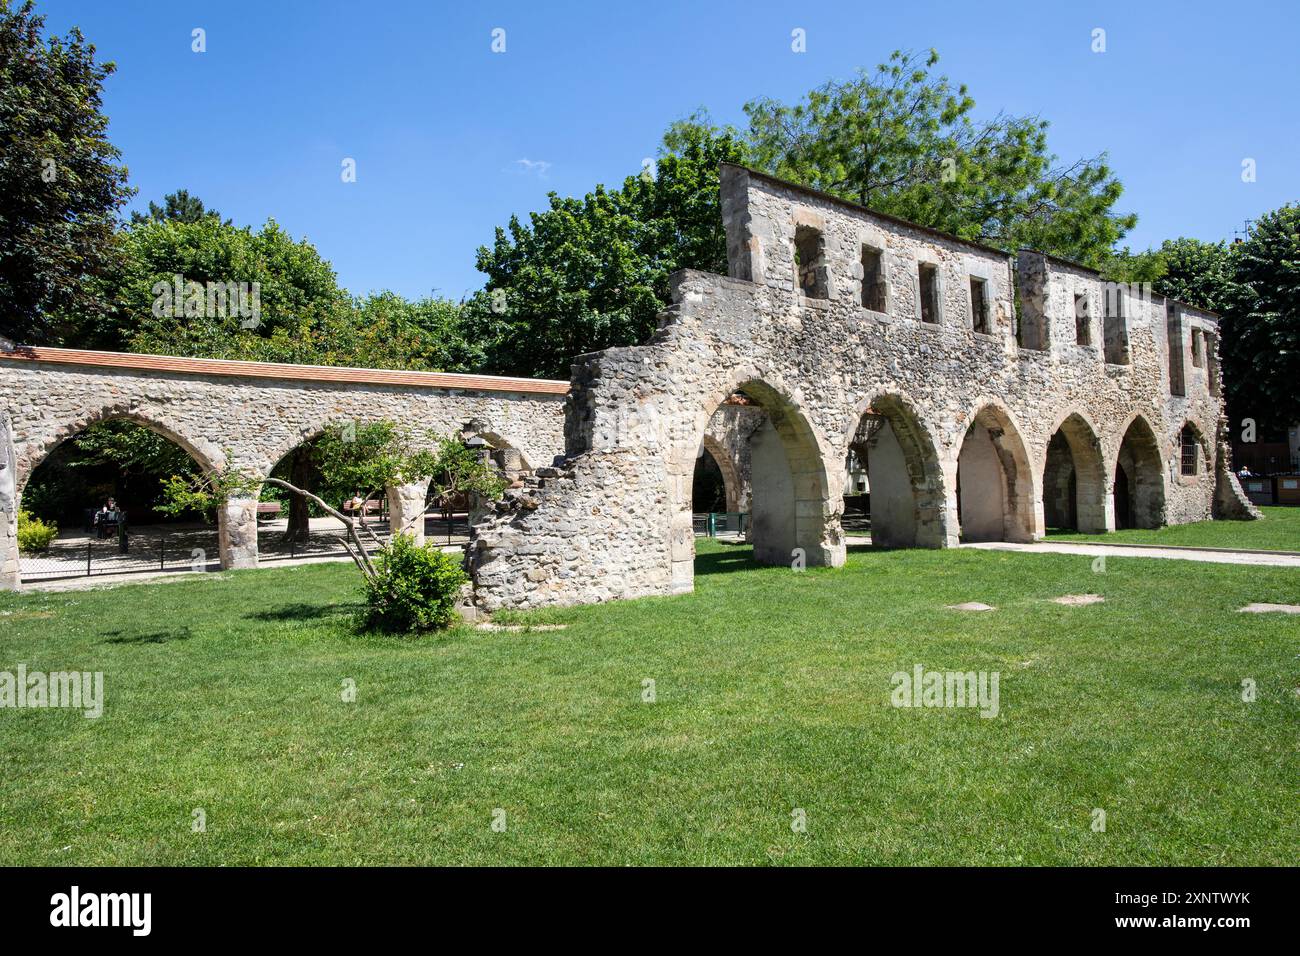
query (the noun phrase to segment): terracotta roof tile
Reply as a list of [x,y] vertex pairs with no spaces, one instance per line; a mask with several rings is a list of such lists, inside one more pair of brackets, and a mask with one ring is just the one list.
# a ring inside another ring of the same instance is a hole
[[0,360],[163,372],[184,375],[199,375],[324,382],[375,384],[464,390],[563,395],[569,391],[570,383],[566,381],[464,374],[370,369],[194,358],[45,347],[18,346],[12,351],[0,351]]

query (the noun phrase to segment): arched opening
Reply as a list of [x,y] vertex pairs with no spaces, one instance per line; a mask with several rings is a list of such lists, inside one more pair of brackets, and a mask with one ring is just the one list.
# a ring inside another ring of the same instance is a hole
[[1053,434],[1047,446],[1043,483],[1043,506],[1046,528],[1098,534],[1107,530],[1105,510],[1105,470],[1098,439],[1089,424],[1077,413],[1067,417]]
[[48,442],[43,456],[15,483],[15,495],[19,517],[19,579],[24,582],[103,574],[203,570],[219,561],[220,552],[217,516],[189,510],[174,514],[166,510],[165,486],[173,478],[184,480],[213,468],[191,445],[161,426],[130,414],[109,412],[66,430]]
[[[260,560],[273,560],[347,556],[346,530],[341,522],[304,497],[272,484],[262,484],[257,505],[259,556]],[[333,507],[360,519],[377,535],[387,536],[386,500],[382,489],[364,489],[340,486],[329,482],[322,471],[321,458],[327,429],[323,429],[284,453],[269,471],[268,477],[280,479],[319,497]]]
[[958,459],[957,480],[958,515],[962,541],[1030,541],[1034,539],[1034,496],[1028,458],[1019,435],[1007,414],[995,406],[989,405],[981,409],[974,417],[964,437]]
[[[691,501],[699,451],[708,422],[719,409],[730,403],[759,407],[764,415],[748,440],[750,509],[747,530],[755,561],[766,564],[805,567],[843,564],[844,551],[837,512],[832,509],[827,476],[818,441],[804,415],[785,394],[758,378],[743,377],[735,388],[729,389],[713,407],[703,409],[694,421],[694,445],[671,456],[669,473],[675,489],[675,515],[672,530],[673,581],[676,591],[689,590],[693,579],[694,541]],[[714,458],[723,473],[727,466]]]
[[694,472],[691,493],[691,506],[696,534],[714,535],[718,532],[718,516],[732,512],[730,499],[734,493],[728,489],[726,478],[715,450],[707,441],[701,445]]
[[899,397],[886,395],[874,398],[858,415],[849,438],[846,464],[845,507],[845,526],[869,531],[873,547],[940,547],[945,543],[943,482],[933,443],[909,404]]
[[1116,528],[1158,528],[1164,524],[1165,500],[1162,460],[1158,441],[1151,427],[1143,417],[1137,416],[1126,429],[1117,457],[1115,473],[1112,484],[1112,493]]

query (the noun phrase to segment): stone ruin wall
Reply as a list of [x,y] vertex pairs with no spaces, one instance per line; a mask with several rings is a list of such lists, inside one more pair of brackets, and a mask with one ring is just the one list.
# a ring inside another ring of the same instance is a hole
[[[839,565],[845,557],[839,518],[846,448],[865,409],[883,413],[908,458],[915,545],[942,547],[958,543],[957,462],[969,426],[987,423],[1007,479],[1008,539],[1031,540],[1044,535],[1042,484],[1048,441],[1069,418],[1110,482],[1127,428],[1139,417],[1149,423],[1159,459],[1155,482],[1163,502],[1152,517],[1173,524],[1205,518],[1214,509],[1217,492],[1224,516],[1245,512],[1227,472],[1220,438],[1222,409],[1211,361],[1203,371],[1186,363],[1185,395],[1171,395],[1167,338],[1172,308],[1186,322],[1210,329],[1214,317],[1165,300],[1127,300],[1127,365],[1104,361],[1104,285],[1097,273],[1035,253],[1020,254],[1025,319],[1041,349],[1017,345],[1011,257],[735,167],[723,167],[722,207],[727,233],[730,277],[687,271],[676,275],[672,302],[649,344],[594,353],[578,359],[566,408],[566,461],[512,494],[476,526],[468,557],[482,609],[560,605],[691,590],[694,551],[689,498],[694,461],[707,424],[720,403],[738,388],[761,401],[781,439],[790,465],[794,541],[810,565]],[[825,299],[807,298],[798,287],[794,247],[798,228],[815,229],[822,238]],[[862,246],[879,248],[887,284],[885,312],[862,306]],[[1187,421],[1205,438],[1206,467],[1192,479],[1177,474],[1178,435]],[[942,316],[935,324],[919,321],[918,264],[937,266]],[[969,277],[988,284],[990,333],[973,330]],[[1075,294],[1088,299],[1092,345],[1076,345]],[[1091,506],[1098,526],[1116,526],[1108,493]]]
[[[982,467],[1003,476],[1001,536],[1013,541],[1040,538],[1051,502],[1049,441],[1059,426],[1075,456],[1091,456],[1088,511],[1080,500],[1079,528],[1113,529],[1116,515],[1110,489],[1128,425],[1150,424],[1148,483],[1135,493],[1148,521],[1166,523],[1255,515],[1227,467],[1214,316],[1162,298],[1127,302],[1125,365],[1105,360],[1104,285],[1095,272],[1033,252],[1011,257],[736,167],[724,166],[721,187],[730,276],[685,271],[674,276],[673,299],[650,343],[578,357],[571,383],[343,370],[87,353],[75,362],[49,349],[0,354],[0,563],[3,586],[17,586],[14,516],[30,471],[59,443],[95,420],[132,419],[175,440],[208,469],[234,467],[265,476],[279,458],[332,423],[390,418],[449,432],[471,424],[495,445],[515,448],[535,473],[476,521],[467,558],[481,608],[531,607],[690,591],[694,582],[690,489],[702,445],[732,474],[736,502],[752,505],[756,557],[783,564],[797,551],[809,565],[839,565],[845,558],[840,524],[845,454],[865,411],[882,423],[872,454],[897,459],[903,478],[889,506],[872,473],[873,509],[898,523],[872,532],[901,546],[947,547],[958,543],[960,504],[970,527],[982,502],[958,491],[957,466],[967,432],[986,438]],[[235,502],[219,517],[223,567],[256,566],[256,516],[252,500]],[[863,246],[880,250],[882,309],[863,306]],[[1190,477],[1178,473],[1179,436],[1186,422],[1196,428],[1205,465]],[[920,321],[920,263],[936,269],[938,322]],[[803,271],[820,285],[805,296],[793,250],[811,231],[819,237],[818,253]],[[970,277],[986,284],[989,329],[974,329]],[[388,490],[396,515],[423,507],[422,487]],[[1088,303],[1089,345],[1076,344],[1076,297]],[[723,402],[739,390],[762,406],[760,413],[734,411]],[[749,503],[750,487],[774,482],[782,493]],[[1021,283],[1021,330],[1013,308],[1014,272]],[[1201,332],[1202,362],[1191,355],[1193,329]]]
[[[207,471],[233,468],[264,478],[284,455],[334,424],[392,419],[445,435],[470,425],[492,443],[518,449],[528,467],[550,464],[562,445],[564,384],[495,379],[483,376],[451,377],[460,387],[430,384],[446,379],[436,374],[319,369],[285,365],[279,377],[266,374],[270,365],[41,349],[0,355],[0,457],[7,448],[13,464],[0,469],[0,587],[18,587],[16,516],[23,489],[36,466],[60,443],[94,422],[114,418],[133,420],[177,442]],[[222,567],[251,567],[257,564],[256,501],[240,499],[218,515]],[[424,486],[387,490],[396,516],[405,521],[402,510],[424,512]],[[236,373],[253,365],[259,375],[244,377]],[[352,372],[357,381],[328,380]]]

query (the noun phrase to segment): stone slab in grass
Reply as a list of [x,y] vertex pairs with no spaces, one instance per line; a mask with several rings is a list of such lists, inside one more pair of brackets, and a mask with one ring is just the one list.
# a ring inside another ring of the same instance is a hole
[[967,602],[959,604],[945,606],[949,609],[963,611],[992,611],[997,609],[995,607],[979,602]]
[[1073,594],[1069,595],[1065,595],[1052,599],[1054,603],[1066,606],[1082,606],[1101,603],[1105,600],[1103,596],[1096,594]]
[[1296,604],[1252,603],[1239,609],[1239,612],[1248,613],[1275,613],[1300,614],[1300,605]]
[[518,624],[498,624],[490,622],[476,624],[474,629],[486,631],[530,632],[545,631],[554,631],[567,629],[568,624],[534,624],[530,625]]

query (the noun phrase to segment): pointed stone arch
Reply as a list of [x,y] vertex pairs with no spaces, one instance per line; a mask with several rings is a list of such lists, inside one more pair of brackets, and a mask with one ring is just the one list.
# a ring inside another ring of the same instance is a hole
[[15,446],[15,480],[16,492],[19,498],[35,470],[52,452],[66,441],[93,425],[114,420],[128,421],[146,428],[167,439],[182,449],[207,473],[222,471],[227,465],[224,451],[204,438],[189,435],[184,427],[173,421],[163,412],[131,402],[103,406],[88,414],[69,422],[62,423]]
[[859,435],[867,442],[867,468],[871,499],[871,527],[873,544],[882,547],[944,547],[948,542],[946,496],[938,453],[931,432],[922,421],[914,403],[900,393],[884,392],[864,399],[857,404],[845,431],[844,444],[847,449]]
[[743,510],[741,498],[742,483],[733,457],[728,451],[715,437],[706,434],[702,440],[701,449],[702,454],[708,454],[717,466],[722,476],[725,493],[725,507],[728,512],[739,512]]
[[1165,524],[1166,502],[1166,483],[1165,458],[1158,437],[1145,416],[1137,412],[1121,431],[1111,472],[1111,496],[1116,528],[1157,528]]
[[1113,518],[1108,511],[1108,494],[1105,462],[1101,444],[1096,429],[1081,411],[1070,411],[1054,425],[1045,453],[1042,486],[1044,522],[1046,526],[1071,529],[1086,533],[1101,533],[1113,528]]
[[796,395],[778,378],[753,365],[729,368],[718,385],[695,406],[685,433],[674,443],[665,457],[671,512],[672,579],[674,591],[689,591],[693,585],[694,537],[690,500],[695,460],[714,410],[738,390],[762,406],[767,419],[751,440],[751,510],[750,533],[757,562],[789,566],[801,551],[806,566],[841,566],[844,561],[844,544],[839,522],[839,489],[832,490],[826,449]]
[[1010,412],[998,402],[987,401],[977,406],[960,446],[957,462],[957,504],[962,539],[969,541],[997,540],[1019,542],[1035,541],[1042,534],[1036,501],[1033,470],[1020,432]]
[[[62,444],[93,425],[110,421],[128,421],[158,434],[186,452],[205,474],[220,472],[229,465],[224,452],[207,439],[191,434],[163,411],[135,402],[120,402],[102,406],[72,421],[60,423],[18,442],[12,438],[12,425],[4,424],[6,435],[0,442],[0,447],[8,446],[4,457],[12,456],[12,491],[8,479],[0,483],[0,500],[13,500],[12,514],[5,514],[5,526],[0,535],[0,588],[18,588],[21,580],[16,538],[16,512],[22,508],[22,495],[35,471]],[[250,565],[246,528],[252,526],[251,563],[256,564],[256,506],[246,507],[244,502],[231,502],[217,512],[219,550],[223,569]],[[4,470],[9,471],[11,467],[6,459]]]

